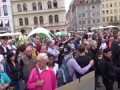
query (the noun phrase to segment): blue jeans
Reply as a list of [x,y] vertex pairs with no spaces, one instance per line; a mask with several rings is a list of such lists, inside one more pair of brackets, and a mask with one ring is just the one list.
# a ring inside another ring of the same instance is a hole
[[11,83],[13,84],[11,86],[15,87],[14,88],[14,90],[23,90],[23,82],[21,78],[18,82]]

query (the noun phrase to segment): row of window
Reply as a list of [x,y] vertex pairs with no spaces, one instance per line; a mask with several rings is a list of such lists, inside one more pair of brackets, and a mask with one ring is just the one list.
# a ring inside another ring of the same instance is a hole
[[[109,17],[108,15],[107,17],[103,17],[103,22],[116,21],[118,20],[117,16],[111,16]],[[119,19],[120,21],[120,17],[119,15]]]
[[100,13],[98,12],[91,12],[93,13],[88,12],[87,13],[79,14],[79,17],[89,17],[93,16],[91,17],[95,16],[99,16]]
[[[34,25],[38,25],[38,22],[41,26],[42,25],[44,24],[44,20],[43,16],[40,16],[39,19],[39,23],[38,21],[38,17],[34,17],[33,19],[34,23]],[[51,15],[49,15],[49,24],[53,24],[53,16]],[[55,23],[58,23],[59,22],[59,18],[58,15],[55,15],[54,17]],[[26,18],[24,18],[25,25],[29,25],[29,20],[26,16]],[[19,18],[19,25],[22,26],[23,26],[23,18]]]
[[2,20],[0,20],[0,27],[6,26],[4,27],[9,27],[9,20],[7,18],[5,21],[4,19],[4,24]]
[[95,20],[95,19],[91,20],[87,20],[87,23],[85,20],[81,21],[79,21],[79,23],[80,25],[85,24],[91,24],[100,23],[100,20],[98,19]]
[[110,10],[102,11],[103,15],[106,14],[111,14],[115,13],[113,14],[117,13],[117,9],[113,9],[115,10],[112,10],[108,11]]
[[[34,2],[32,4],[32,9],[34,10],[38,10],[36,9],[41,10],[43,9],[43,7],[42,2],[36,2],[38,3]],[[24,5],[18,4],[17,6],[18,12],[27,11],[27,4],[25,3],[22,4]],[[56,8],[58,7],[57,1],[55,0],[53,2],[49,1],[47,2],[48,8],[48,9],[52,9],[52,5],[55,9]],[[22,8],[23,6],[23,10]]]
[[[104,8],[107,7],[105,8],[114,7],[112,6],[116,7],[117,6],[117,2],[112,3],[102,4],[102,8]],[[119,1],[119,5],[120,7],[120,3]]]

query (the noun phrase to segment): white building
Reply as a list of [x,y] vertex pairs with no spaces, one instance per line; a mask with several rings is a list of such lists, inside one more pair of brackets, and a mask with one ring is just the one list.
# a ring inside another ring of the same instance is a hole
[[13,26],[12,12],[10,11],[12,11],[11,8],[11,0],[0,0],[0,32],[13,32],[14,31]]

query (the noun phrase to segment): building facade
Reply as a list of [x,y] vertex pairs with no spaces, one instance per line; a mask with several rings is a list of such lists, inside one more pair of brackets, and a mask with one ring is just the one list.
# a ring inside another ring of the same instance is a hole
[[102,8],[102,22],[103,26],[106,25],[110,25],[110,24],[119,26],[120,22],[120,0],[102,0],[102,6],[101,4]]
[[[73,26],[69,28],[72,30],[88,30],[93,27],[96,27],[101,25],[101,1],[99,0],[73,0],[73,1],[70,6],[69,10],[67,14],[69,14],[72,19],[70,23],[68,24],[73,24],[69,26]],[[67,18],[67,22],[68,20],[70,18]]]
[[0,32],[13,32],[14,30],[13,25],[13,21],[11,9],[11,2],[10,1],[12,0],[0,0]]
[[22,28],[25,28],[28,32],[34,29],[35,28],[39,27],[43,27],[47,29],[53,31],[51,32],[56,31],[66,30],[66,21],[65,12],[66,14],[64,0],[11,0],[13,13],[14,22],[15,30],[18,31]]

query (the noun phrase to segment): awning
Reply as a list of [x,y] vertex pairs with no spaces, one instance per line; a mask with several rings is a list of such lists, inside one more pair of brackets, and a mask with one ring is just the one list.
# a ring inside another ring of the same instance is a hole
[[5,20],[5,24],[8,25],[9,24],[9,20]]

